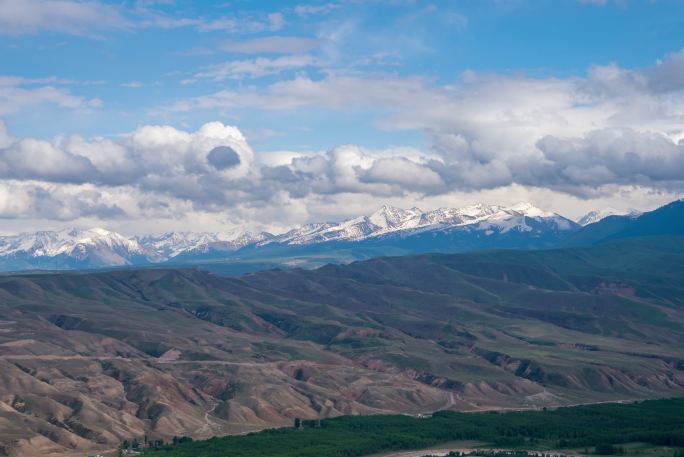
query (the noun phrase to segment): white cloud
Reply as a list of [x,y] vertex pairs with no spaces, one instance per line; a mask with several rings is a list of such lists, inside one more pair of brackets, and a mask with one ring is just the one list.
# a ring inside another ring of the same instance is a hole
[[538,141],[538,147],[543,153],[550,166],[545,168],[546,181],[592,186],[598,186],[608,183],[641,184],[650,184],[656,182],[666,183],[671,182],[680,187],[683,181],[684,159],[684,141],[676,143],[669,137],[660,133],[640,132],[629,129],[606,129],[589,132],[581,138],[562,138],[547,136]]
[[33,108],[45,104],[49,104],[68,109],[89,109],[101,107],[102,101],[96,98],[88,98],[74,95],[62,87],[57,87],[49,84],[62,84],[67,83],[56,78],[27,79],[21,77],[7,76],[0,76],[0,115],[13,114],[27,108]]
[[[119,142],[98,138],[86,140],[79,136],[59,137],[52,141],[27,138],[5,140],[6,146],[0,150],[0,177],[7,180],[27,180],[51,183],[90,184],[105,186],[132,186],[142,189],[204,201],[222,201],[227,199],[222,193],[230,182],[242,178],[249,172],[253,159],[253,152],[238,129],[215,122],[206,124],[195,132],[189,133],[167,126],[143,126]],[[220,146],[227,147],[237,154],[238,158],[232,166],[219,167],[207,157],[213,149]]]
[[13,140],[8,130],[5,122],[0,118],[0,149],[7,148],[11,143],[12,145]]
[[117,192],[109,192],[98,189],[90,185],[48,185],[38,182],[6,181],[0,181],[0,219],[4,219],[3,224],[7,226],[15,222],[21,230],[25,230],[25,219],[31,219],[45,221],[69,222],[81,218],[89,218],[101,221],[126,217],[126,212],[119,206],[128,199]]
[[393,130],[421,130],[432,142],[432,157],[422,165],[438,175],[444,184],[443,192],[452,189],[474,190],[519,184],[545,187],[586,197],[611,191],[607,186],[634,184],[671,189],[684,189],[684,179],[672,171],[682,169],[684,149],[680,141],[684,136],[684,51],[669,55],[649,68],[631,70],[612,65],[590,67],[586,77],[541,78],[465,72],[454,85],[438,86],[423,78],[384,75],[364,76],[330,73],[319,81],[300,74],[292,80],[279,81],[264,88],[244,87],[238,91],[226,90],[177,102],[170,110],[257,108],[267,110],[314,108],[356,111],[375,110],[387,114],[377,120],[378,127]]
[[116,8],[99,1],[43,0],[0,0],[0,34],[17,34],[36,33],[42,30],[78,35],[86,35],[97,34],[103,30],[124,28],[129,25]]
[[223,44],[221,49],[226,52],[246,54],[262,54],[266,53],[281,54],[289,54],[300,53],[312,50],[319,45],[319,41],[314,39],[302,37],[273,35],[273,36],[262,37],[248,40],[238,41],[233,41]]
[[53,141],[53,147],[63,151],[73,156],[88,161],[95,171],[84,179],[89,182],[105,182],[109,184],[121,184],[130,183],[142,176],[145,172],[140,165],[140,160],[123,144],[117,143],[111,140],[102,138],[96,138],[88,140],[78,135],[74,135],[66,137],[59,137]]
[[324,3],[326,4],[312,5],[297,5],[294,9],[295,14],[302,16],[310,15],[323,14],[327,14],[331,12],[340,8],[342,4],[336,3]]
[[191,27],[201,32],[227,31],[232,32],[276,32],[285,26],[285,19],[282,13],[274,12],[261,17],[182,17],[169,15],[153,7],[164,2],[137,2],[133,7],[114,6],[102,0],[0,0],[0,34],[12,35],[35,34],[41,32],[62,33],[81,36],[98,37],[109,31],[116,30],[127,30],[137,28],[150,28],[171,29],[185,27]]
[[193,83],[199,80],[209,80],[217,82],[227,80],[239,80],[251,78],[257,78],[280,73],[284,71],[304,68],[316,65],[316,59],[309,55],[303,54],[297,54],[273,58],[259,57],[254,59],[229,61],[224,63],[211,65],[199,72],[195,74],[192,78],[182,81],[183,84]]
[[[238,129],[214,121],[190,132],[167,126],[143,126],[115,141],[101,138],[85,139],[79,136],[59,137],[51,141],[28,138],[14,138],[0,125],[0,213],[5,231],[72,225],[103,225],[129,233],[156,232],[173,229],[220,230],[236,227],[278,231],[300,223],[363,215],[384,203],[407,207],[459,206],[477,201],[507,204],[524,199],[574,217],[590,209],[604,206],[648,209],[676,197],[682,147],[660,135],[623,131],[599,131],[582,138],[544,138],[540,147],[544,154],[545,180],[535,184],[510,183],[513,164],[500,161],[454,163],[461,158],[407,148],[371,150],[348,144],[323,152],[254,154]],[[601,182],[604,192],[592,195],[570,195],[562,186]],[[579,172],[577,168],[590,161],[597,168]],[[668,158],[664,169],[657,166],[659,158]],[[538,165],[526,163],[532,176]],[[654,163],[634,162],[634,155]],[[597,150],[600,159],[593,160],[588,156]],[[451,143],[467,148],[457,139]]]
[[48,142],[29,138],[25,138],[15,142],[5,149],[0,150],[0,174],[3,178],[31,180],[35,179],[56,182],[86,182],[96,171],[89,160],[83,157],[75,155],[63,150]]
[[220,32],[245,33],[276,32],[283,28],[286,23],[284,16],[280,13],[270,13],[263,17],[243,17],[225,16],[212,18],[202,17],[176,17],[167,15],[154,10],[145,8],[139,9],[134,12],[138,15],[133,22],[133,25],[137,27],[153,27],[167,29],[186,27],[192,27],[201,32]]
[[267,17],[270,31],[277,31],[283,28],[286,22],[284,17],[282,13],[276,12],[274,13],[270,13]]
[[[232,32],[251,32],[253,33],[266,31],[275,32],[281,29],[285,24],[284,16],[280,13],[269,13],[265,18],[253,19],[254,18],[239,19],[232,17],[222,17],[214,19],[205,19],[201,18],[193,19],[183,19],[165,18],[172,27],[189,25],[194,27],[201,32],[225,31]],[[175,25],[173,21],[178,22]],[[184,23],[178,21],[186,21]]]
[[432,98],[423,78],[401,78],[390,75],[385,75],[375,78],[329,74],[324,80],[315,80],[303,75],[298,75],[294,79],[277,82],[265,87],[245,87],[238,91],[224,90],[205,96],[200,96],[180,101],[164,109],[172,112],[196,109],[231,108],[289,109],[312,106],[325,108],[354,110],[360,108],[387,107],[395,109],[402,105],[407,109],[424,95]]
[[[453,85],[438,85],[429,79],[388,74],[366,75],[330,72],[318,80],[303,74],[262,87],[247,85],[181,101],[172,106],[171,111],[256,108],[264,110],[294,110],[304,108],[381,113],[375,125],[386,130],[420,130],[431,143],[425,150],[402,148],[371,150],[355,145],[332,146],[329,151],[285,152],[276,154],[254,153],[239,129],[215,121],[191,132],[168,126],[143,126],[114,140],[73,136],[45,140],[13,137],[0,122],[0,217],[37,218],[61,221],[100,218],[116,224],[124,219],[133,229],[147,227],[231,227],[237,225],[274,229],[302,222],[362,214],[383,203],[405,206],[456,206],[480,200],[489,203],[511,203],[524,199],[571,216],[600,206],[650,208],[682,194],[684,184],[684,89],[680,77],[683,61],[681,52],[670,54],[649,68],[632,70],[612,65],[590,67],[585,77],[549,78],[465,72]],[[243,60],[205,69],[194,77],[215,80],[255,77],[308,62],[308,55]],[[0,99],[17,90],[30,92],[58,82],[0,78]],[[45,102],[74,107],[88,106],[89,101],[62,91],[60,96],[67,99],[37,97],[35,102],[14,102],[16,107]],[[16,200],[6,197],[14,191]]]
[[383,158],[376,160],[370,168],[359,173],[361,182],[393,184],[398,185],[403,191],[425,191],[429,193],[432,190],[440,190],[444,188],[444,183],[439,174],[425,166],[414,162],[403,157],[394,157],[390,158]]

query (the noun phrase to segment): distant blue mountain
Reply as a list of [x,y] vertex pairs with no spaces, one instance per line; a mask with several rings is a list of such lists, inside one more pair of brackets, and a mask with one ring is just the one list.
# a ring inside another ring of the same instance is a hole
[[[539,249],[566,246],[591,245],[619,238],[654,235],[684,235],[684,200],[679,200],[647,213],[621,216],[611,215],[600,219],[602,212],[592,212],[581,220],[601,220],[583,226],[555,213],[547,212],[525,202],[511,207],[478,205],[461,208],[443,208],[425,212],[417,208],[407,210],[386,206],[371,214],[339,222],[305,224],[279,235],[246,232],[214,233],[177,232],[128,238],[105,229],[67,230],[56,232],[40,232],[0,237],[0,271],[11,271],[37,269],[58,270],[163,265],[193,265],[215,262],[251,262],[256,270],[264,265],[309,266],[330,262],[343,262],[389,255],[393,256],[429,252],[455,253],[491,249]],[[230,271],[248,271],[243,268],[231,267]],[[314,259],[310,263],[301,259]]]
[[581,228],[560,241],[559,246],[576,246],[596,244],[612,240],[630,237],[666,235],[684,236],[684,200],[677,200],[653,211],[644,213],[640,215],[609,216],[599,221]]

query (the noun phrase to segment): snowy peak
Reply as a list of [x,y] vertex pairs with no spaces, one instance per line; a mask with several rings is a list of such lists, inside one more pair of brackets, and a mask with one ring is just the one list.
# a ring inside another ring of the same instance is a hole
[[591,211],[586,214],[576,221],[581,226],[585,226],[594,223],[598,222],[603,219],[610,216],[629,216],[633,218],[639,217],[642,213],[636,210],[626,211],[628,212],[616,210],[611,208],[606,209],[598,210]]
[[233,246],[237,249],[249,245],[267,242],[275,237],[271,233],[262,231],[258,233],[254,233],[247,231],[249,232],[238,233],[231,241]]
[[584,226],[597,222],[609,216],[615,215],[619,215],[619,213],[613,210],[608,209],[604,210],[598,210],[590,211],[576,221],[579,225]]
[[459,208],[443,208],[425,213],[424,218],[427,223],[439,223],[451,225],[460,225],[477,222],[495,216],[503,209],[499,206],[490,206],[482,204],[478,204]]
[[529,217],[551,217],[558,216],[554,213],[548,212],[541,209],[535,206],[530,203],[525,202],[521,202],[508,208],[509,210],[520,214]]
[[131,240],[118,233],[101,228],[92,228],[87,230],[71,229],[62,238],[64,246],[73,245],[100,246],[114,249],[124,249],[136,253],[142,253],[143,250],[136,240]]
[[[477,204],[460,208],[442,208],[425,212],[418,208],[402,209],[386,205],[369,215],[346,220],[338,223],[310,224],[305,225],[273,238],[270,242],[297,245],[313,244],[334,241],[350,242],[386,236],[410,236],[415,233],[430,231],[458,230],[465,228],[504,233],[511,230],[530,231],[547,229],[557,231],[572,230],[577,224],[557,214],[544,211],[528,203],[521,203],[508,208],[496,205]],[[526,218],[534,219],[534,222],[527,221]]]
[[[338,223],[312,224],[305,226],[306,230],[295,230],[287,233],[285,238],[276,237],[275,242],[284,242],[288,244],[312,244],[330,241],[337,241],[341,240],[350,241],[363,239],[381,227],[374,224],[367,216],[363,216]],[[301,231],[305,232],[300,236],[292,236],[290,235]]]
[[411,221],[415,219],[419,219],[423,213],[420,209],[415,207],[411,209],[406,210],[390,206],[384,205],[379,210],[368,216],[368,220],[374,225],[384,229],[404,226]]
[[174,257],[185,251],[196,249],[199,246],[206,245],[213,242],[218,241],[216,234],[203,232],[168,232],[157,236],[149,235],[138,238],[138,242],[147,248],[155,251],[168,258]]
[[232,231],[223,233],[215,232],[168,232],[157,236],[149,235],[137,238],[144,247],[154,251],[170,259],[186,253],[205,253],[212,250],[223,251],[235,251],[245,246],[263,242],[273,237],[270,233],[262,232],[254,234],[250,232]]
[[101,228],[81,229],[74,228],[58,231],[44,231],[5,237],[0,237],[0,257],[7,258],[29,262],[33,259],[63,259],[62,268],[112,266],[133,264],[140,259],[150,262],[154,262],[164,260],[162,256],[153,251],[147,250],[134,239],[129,239],[118,233]]
[[[426,211],[416,207],[405,209],[384,205],[375,212],[338,222],[311,223],[299,226],[277,236],[266,232],[255,233],[236,230],[223,232],[169,232],[158,235],[147,235],[128,238],[116,232],[101,228],[46,231],[10,236],[0,237],[0,264],[4,269],[51,268],[86,268],[105,266],[147,264],[175,259],[180,260],[229,257],[276,246],[304,246],[330,242],[355,243],[367,240],[376,245],[387,240],[406,239],[416,236],[459,239],[466,237],[494,239],[498,237],[535,237],[539,239],[549,235],[556,238],[579,227],[576,223],[554,213],[545,211],[529,203],[519,203],[511,206],[487,205],[482,203],[456,208],[445,207]],[[459,246],[444,245],[444,250],[453,250]]]

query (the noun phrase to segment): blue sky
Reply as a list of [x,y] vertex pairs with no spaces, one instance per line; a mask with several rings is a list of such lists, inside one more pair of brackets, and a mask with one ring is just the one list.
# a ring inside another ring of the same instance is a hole
[[[651,65],[667,53],[679,50],[684,43],[684,18],[682,2],[672,1],[613,2],[537,1],[384,2],[380,1],[325,3],[224,1],[178,2],[109,2],[125,24],[102,27],[88,23],[71,25],[68,30],[20,30],[3,36],[0,51],[3,74],[35,79],[54,77],[74,83],[56,85],[75,95],[102,100],[102,107],[88,112],[64,112],[48,106],[18,111],[5,119],[16,134],[49,137],[59,134],[115,135],[149,123],[168,123],[194,128],[210,120],[240,121],[240,126],[254,136],[264,148],[328,148],[341,143],[358,142],[377,148],[403,142],[421,144],[421,134],[390,134],[370,127],[374,112],[349,114],[311,109],[264,113],[260,108],[231,111],[209,110],[178,114],[163,114],[163,107],[175,100],[248,85],[262,87],[304,72],[317,80],[327,71],[358,73],[386,73],[429,78],[439,84],[454,84],[464,70],[557,77],[585,74],[589,65],[616,63],[627,69]],[[225,44],[274,36],[305,38],[321,43],[305,51],[323,60],[322,64],[298,66],[275,74],[258,77],[244,75],[221,81],[201,80],[191,84],[181,83],[205,67],[230,61],[252,60],[259,57],[276,58],[284,53],[264,52],[247,53],[223,51]],[[176,26],[143,25],[156,20],[177,21]],[[235,23],[206,30],[200,28],[222,20]],[[269,24],[269,15],[281,15],[282,23]],[[293,119],[301,126],[295,133],[289,124]],[[199,25],[182,25],[182,20]]]
[[[289,208],[288,214],[277,216],[288,224],[320,218],[339,218],[384,201],[454,206],[478,200],[526,199],[573,216],[600,204],[624,208],[653,206],[681,194],[681,182],[663,170],[630,170],[629,153],[648,163],[656,153],[670,167],[682,164],[682,90],[684,80],[684,4],[679,1],[594,0],[364,1],[144,1],[0,0],[0,116],[6,132],[3,184],[6,191],[25,192],[29,207],[38,189],[70,202],[53,214],[0,205],[0,214],[11,227],[100,222],[133,231],[151,219],[171,228],[187,225],[186,213],[212,226],[272,226],[274,216],[257,208]],[[169,170],[139,169],[129,182],[117,182],[105,172],[116,173],[112,149],[138,164],[161,152],[137,144],[148,126],[165,126],[195,137],[176,154],[186,164],[201,126],[215,121],[238,129],[250,158],[241,175],[216,177],[200,166],[183,168],[189,191],[180,193],[168,189],[161,179],[180,179]],[[93,179],[71,179],[73,169],[57,173],[9,163],[8,157],[36,158],[61,164],[88,161]],[[141,196],[173,210],[157,212],[117,203],[121,194]],[[291,182],[263,183],[265,167],[288,169]],[[82,196],[85,191],[98,193],[105,210],[98,210]],[[400,179],[410,169],[425,179],[418,187]],[[271,194],[251,200],[252,186],[271,187]],[[334,152],[346,146],[359,149],[338,163]],[[27,151],[26,140],[44,141],[42,152]],[[76,136],[87,143],[80,151],[63,139]],[[602,161],[592,163],[592,148],[599,148]],[[326,167],[313,167],[317,158],[327,159]],[[226,219],[225,210],[232,209],[236,217]],[[328,172],[325,183],[316,178]]]

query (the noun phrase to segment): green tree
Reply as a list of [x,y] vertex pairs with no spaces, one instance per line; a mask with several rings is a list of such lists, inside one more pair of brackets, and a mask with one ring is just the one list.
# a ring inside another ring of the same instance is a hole
[[620,447],[617,447],[611,444],[607,444],[603,443],[605,444],[600,444],[596,445],[595,449],[595,453],[601,455],[620,455],[624,454],[624,449]]

